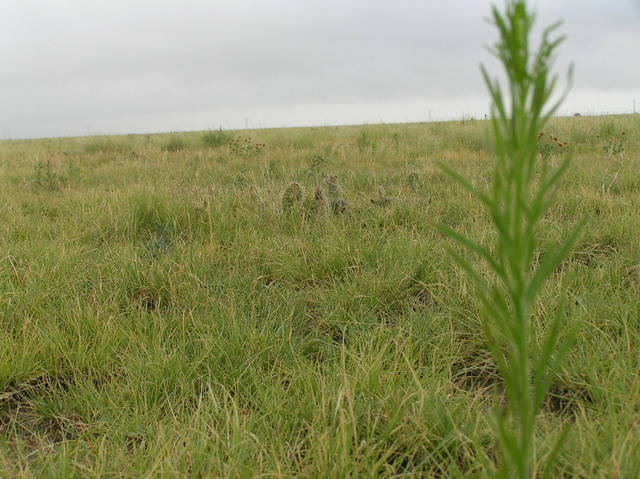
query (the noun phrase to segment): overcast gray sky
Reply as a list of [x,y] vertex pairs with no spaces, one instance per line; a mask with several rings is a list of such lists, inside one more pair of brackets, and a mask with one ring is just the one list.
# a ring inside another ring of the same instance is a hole
[[[204,129],[415,121],[456,118],[466,115],[483,116],[489,103],[477,68],[480,61],[497,68],[483,47],[496,41],[495,29],[485,21],[491,1],[485,0],[102,0],[0,0],[0,137],[9,138]],[[635,98],[640,111],[640,0],[537,0],[539,26],[563,18],[562,32],[568,36],[556,64],[560,73],[570,61],[575,62],[575,83],[562,112],[631,112]]]

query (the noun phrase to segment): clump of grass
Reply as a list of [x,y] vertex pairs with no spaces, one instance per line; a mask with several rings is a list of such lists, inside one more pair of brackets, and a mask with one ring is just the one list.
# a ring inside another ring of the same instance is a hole
[[172,212],[168,209],[164,203],[153,204],[147,196],[138,196],[133,203],[132,219],[133,223],[133,230],[144,239],[151,239],[151,243],[164,244],[168,244],[172,241],[178,230],[176,220],[171,214]]
[[95,137],[88,140],[84,147],[84,151],[89,154],[110,153],[112,154],[117,153],[124,153],[128,149],[126,145],[119,141],[115,141],[113,138],[105,137]]
[[147,250],[155,255],[169,251],[178,239],[192,239],[199,233],[207,230],[206,211],[202,208],[197,208],[189,202],[177,201],[164,195],[143,191],[132,196],[129,207],[130,216],[127,228],[127,236],[137,243],[144,245]]
[[234,138],[230,134],[225,132],[221,129],[214,131],[208,131],[201,136],[201,141],[206,147],[211,148],[217,148],[225,145],[229,143]]
[[161,150],[167,152],[178,152],[183,150],[187,147],[185,140],[177,136],[174,136],[167,141],[161,145]]
[[[544,31],[539,49],[534,53],[530,52],[529,38],[534,18],[524,0],[509,0],[503,14],[494,6],[492,19],[501,34],[493,52],[505,68],[509,91],[505,97],[498,81],[491,78],[483,66],[482,72],[492,100],[492,129],[496,144],[496,156],[489,192],[481,191],[461,176],[444,166],[446,172],[483,204],[489,215],[496,234],[495,244],[489,248],[443,225],[442,230],[485,262],[489,270],[489,275],[456,253],[452,254],[476,286],[476,294],[482,305],[481,322],[486,342],[498,367],[504,383],[508,406],[506,412],[497,413],[496,428],[502,459],[496,477],[523,479],[537,477],[542,468],[535,447],[535,429],[537,418],[552,381],[570,348],[572,333],[566,334],[569,338],[562,342],[563,308],[549,320],[548,331],[542,338],[531,319],[542,285],[571,249],[578,235],[577,230],[572,233],[567,241],[538,263],[538,223],[551,204],[551,195],[569,164],[567,159],[554,171],[546,162],[538,166],[537,136],[548,119],[557,109],[561,101],[548,106],[557,79],[549,76],[551,58],[562,38],[550,39],[556,24]],[[548,456],[543,474],[547,478],[563,438],[562,434]]]

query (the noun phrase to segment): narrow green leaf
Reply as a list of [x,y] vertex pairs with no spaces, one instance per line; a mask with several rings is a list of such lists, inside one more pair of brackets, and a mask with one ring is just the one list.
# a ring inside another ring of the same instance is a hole
[[561,247],[545,258],[531,280],[525,294],[529,300],[533,300],[543,282],[553,271],[567,255],[574,245],[578,238],[585,223],[581,222],[574,230]]
[[569,427],[567,425],[562,431],[556,440],[552,449],[546,459],[544,468],[540,479],[547,479],[553,477],[551,475],[553,471],[553,466],[555,463],[560,451],[566,440],[569,431]]
[[441,224],[437,224],[436,227],[442,232],[482,258],[487,262],[498,275],[502,277],[504,275],[504,271],[492,256],[488,250],[480,245],[445,225]]
[[453,179],[469,192],[476,198],[486,205],[488,206],[492,205],[490,201],[486,194],[485,194],[475,187],[467,180],[462,176],[444,164],[442,163],[438,163],[441,170]]

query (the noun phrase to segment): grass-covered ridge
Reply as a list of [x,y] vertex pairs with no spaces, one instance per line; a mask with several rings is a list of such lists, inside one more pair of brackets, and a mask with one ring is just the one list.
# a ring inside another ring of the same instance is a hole
[[[459,122],[16,141],[0,142],[0,473],[7,477],[482,477],[476,443],[491,451],[490,405],[502,400],[499,376],[482,340],[471,283],[445,252],[451,243],[434,225],[441,223],[480,240],[492,240],[489,222],[480,206],[437,167],[441,161],[481,186],[487,185],[494,145],[487,121]],[[568,313],[580,326],[578,340],[546,399],[537,433],[541,447],[550,446],[564,424],[573,425],[552,477],[629,478],[640,477],[640,353],[640,245],[640,122],[637,116],[555,118],[540,138],[539,152],[557,165],[569,154],[574,158],[553,207],[542,220],[540,259],[584,218],[587,225],[576,247],[545,286],[535,319],[543,323],[564,287],[569,292]]]

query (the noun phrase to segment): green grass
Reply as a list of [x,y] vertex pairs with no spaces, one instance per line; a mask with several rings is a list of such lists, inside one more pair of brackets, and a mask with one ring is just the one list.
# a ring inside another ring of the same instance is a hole
[[[496,450],[490,410],[504,400],[499,374],[484,343],[473,285],[445,251],[452,244],[434,225],[442,223],[484,243],[494,239],[490,220],[471,195],[461,191],[437,166],[441,161],[482,187],[489,183],[494,150],[488,121],[251,131],[252,143],[266,145],[249,154],[225,144],[210,149],[200,133],[0,142],[0,477],[325,477],[485,477],[479,455]],[[545,128],[546,156],[554,166],[570,155],[573,163],[558,192],[557,201],[540,222],[538,260],[542,260],[583,218],[588,223],[577,245],[544,285],[532,322],[542,325],[565,290],[570,319],[581,325],[576,343],[545,398],[536,431],[539,456],[546,456],[564,425],[572,428],[551,477],[584,478],[635,478],[640,476],[640,306],[637,298],[640,285],[640,122],[637,116],[554,118]],[[312,200],[318,185],[328,193],[324,175],[334,175],[347,207],[346,214],[317,213]],[[306,193],[301,206],[283,211],[283,193],[295,181]],[[624,150],[605,148],[609,139],[624,131]],[[182,147],[175,152],[165,147],[177,138]],[[568,144],[561,147],[549,140],[551,133]],[[377,202],[381,186],[390,202]],[[228,132],[244,142],[245,132]],[[361,148],[363,138],[376,148]]]

